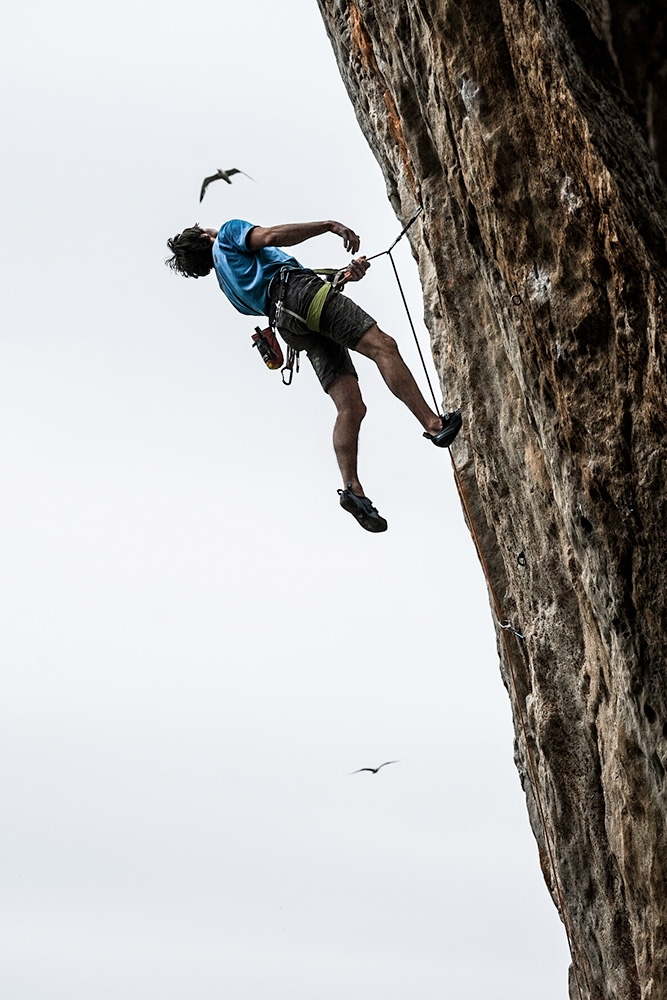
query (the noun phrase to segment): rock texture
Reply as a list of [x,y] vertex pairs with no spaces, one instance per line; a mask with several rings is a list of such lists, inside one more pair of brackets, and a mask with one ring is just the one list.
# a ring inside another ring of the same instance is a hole
[[570,996],[575,1000],[667,1000],[667,686],[665,660],[667,629],[666,355],[667,261],[667,6],[660,0],[318,0],[358,120],[385,174],[390,200],[402,222],[423,205],[424,213],[409,235],[422,279],[426,320],[447,406],[462,405],[465,428],[453,450],[465,512],[487,576],[503,671],[515,714],[517,762],[547,884],[571,938]]

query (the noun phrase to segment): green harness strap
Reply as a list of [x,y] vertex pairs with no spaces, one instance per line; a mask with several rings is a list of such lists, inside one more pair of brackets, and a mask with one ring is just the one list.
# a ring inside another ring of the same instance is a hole
[[325,282],[315,295],[310,304],[306,318],[306,326],[312,332],[319,332],[320,328],[320,318],[328,295],[332,288],[331,282]]

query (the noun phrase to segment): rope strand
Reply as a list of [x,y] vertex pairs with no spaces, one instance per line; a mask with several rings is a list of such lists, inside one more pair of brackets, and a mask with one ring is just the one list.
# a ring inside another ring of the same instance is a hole
[[435,412],[441,417],[440,406],[437,401],[413,321],[395,262],[392,255],[392,251],[422,213],[424,208],[420,207],[412,218],[408,222],[388,249],[366,258],[368,262],[386,255],[389,256],[409,322],[426,379],[434,404]]
[[431,380],[429,376],[425,361],[410,312],[408,305],[394,260],[390,249],[387,253],[391,262],[408,318],[413,335],[424,372],[434,404],[435,412],[441,416],[439,403],[437,403]]

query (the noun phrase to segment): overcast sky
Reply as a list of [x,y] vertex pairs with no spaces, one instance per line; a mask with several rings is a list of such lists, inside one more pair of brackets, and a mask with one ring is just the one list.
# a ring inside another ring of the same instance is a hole
[[[366,359],[357,362],[369,413],[362,432],[361,480],[390,526],[385,535],[368,535],[337,504],[338,473],[330,441],[334,410],[306,363],[288,390],[250,348],[254,320],[234,313],[212,278],[188,282],[165,269],[166,238],[194,222],[216,227],[232,216],[263,224],[335,218],[359,231],[366,254],[386,248],[400,229],[344,91],[314,0],[84,3],[6,0],[2,37],[2,343],[2,755],[2,996],[8,1000],[531,1000],[564,1000],[568,962],[564,934],[542,879],[514,764],[509,704],[500,676],[485,587],[454,489],[448,455],[433,448]],[[387,259],[378,262],[352,294],[400,343],[415,373],[418,363]],[[347,259],[339,239],[329,234],[297,249],[306,265],[340,266]],[[403,243],[397,258],[418,320],[422,314],[415,264]],[[203,175],[234,165],[253,176],[211,186],[201,207],[197,196]],[[349,772],[391,759],[400,761],[374,775]]]

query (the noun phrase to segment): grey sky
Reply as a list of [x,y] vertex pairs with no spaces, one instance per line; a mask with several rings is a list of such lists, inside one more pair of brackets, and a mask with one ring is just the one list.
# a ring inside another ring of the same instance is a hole
[[[5,9],[0,70],[3,94],[2,315],[2,673],[2,995],[9,1000],[186,1000],[407,1000],[465,996],[467,1000],[552,1000],[566,996],[567,945],[543,883],[514,765],[509,705],[501,684],[485,589],[454,490],[448,458],[421,439],[420,429],[363,358],[357,363],[369,412],[362,434],[361,481],[389,523],[387,535],[368,536],[337,505],[338,474],[330,442],[333,408],[306,364],[288,391],[249,348],[254,321],[235,314],[211,278],[185,282],[163,267],[166,238],[195,221],[214,227],[233,215],[263,224],[334,217],[357,229],[367,254],[387,247],[400,228],[385,198],[383,179],[356,125],[314,2],[171,3],[8,2]],[[418,364],[387,260],[377,262],[353,295],[400,343],[415,373]],[[337,266],[347,259],[339,240],[327,235],[295,251],[304,264]],[[203,175],[233,165],[256,177],[213,185],[198,206]],[[403,244],[398,257],[417,319],[421,308],[415,267]],[[348,773],[393,757],[401,762],[374,775]]]

